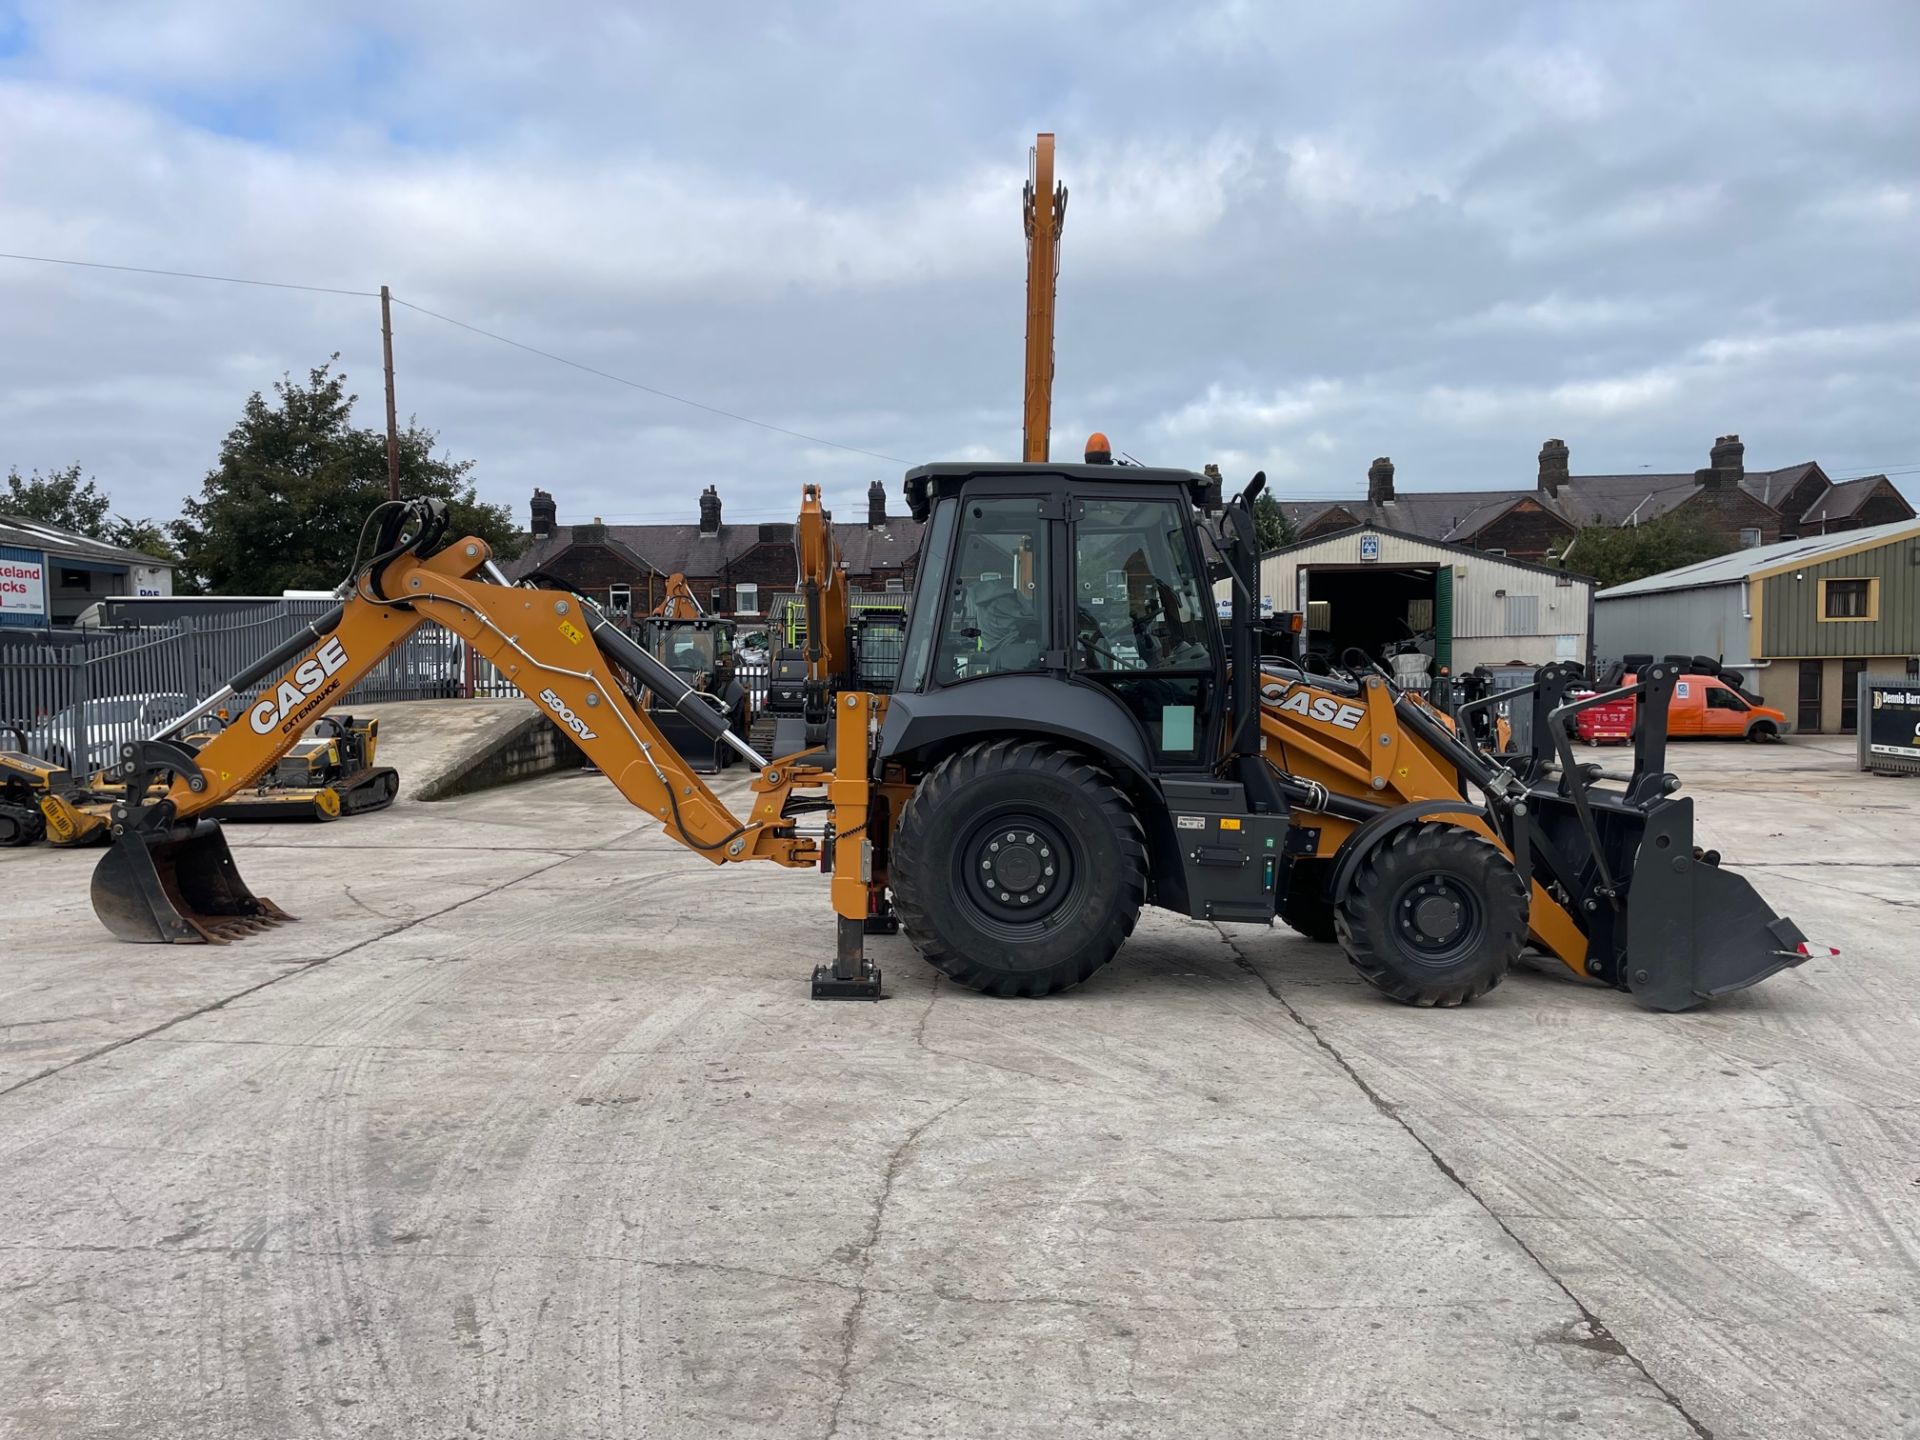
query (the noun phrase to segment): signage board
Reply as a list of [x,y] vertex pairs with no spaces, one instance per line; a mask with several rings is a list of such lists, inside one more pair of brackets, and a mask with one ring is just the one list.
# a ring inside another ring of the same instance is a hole
[[0,546],[0,624],[23,626],[45,626],[48,622],[45,554],[40,551],[11,546]]
[[1375,534],[1363,534],[1360,538],[1360,559],[1364,562],[1370,562],[1377,561],[1380,556],[1380,537]]
[[1859,708],[1860,768],[1908,773],[1920,769],[1920,676],[1882,677],[1860,676]]

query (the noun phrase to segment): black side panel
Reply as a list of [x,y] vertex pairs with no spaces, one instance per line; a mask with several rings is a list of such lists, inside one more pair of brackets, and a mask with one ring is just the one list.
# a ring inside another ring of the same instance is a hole
[[1110,762],[1154,786],[1152,761],[1134,723],[1115,699],[1095,688],[1037,675],[991,676],[925,693],[897,694],[890,699],[877,754],[882,761],[932,748],[943,748],[953,740],[986,739],[1011,729],[1058,737]]

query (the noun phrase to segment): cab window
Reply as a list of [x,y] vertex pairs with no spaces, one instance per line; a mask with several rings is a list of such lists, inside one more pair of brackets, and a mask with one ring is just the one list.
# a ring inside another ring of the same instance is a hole
[[935,683],[953,683],[982,676],[1034,670],[1040,668],[1048,632],[1046,526],[1038,499],[1010,497],[974,499],[963,504],[951,568],[946,577],[944,613],[932,670]]
[[1710,709],[1744,712],[1750,708],[1745,701],[1731,690],[1720,686],[1711,686],[1706,689],[1706,703]]
[[1075,652],[1080,669],[1093,672],[1211,670],[1208,632],[1218,624],[1212,606],[1204,604],[1180,507],[1171,501],[1088,500],[1075,517]]
[[1210,637],[1218,631],[1218,619],[1196,575],[1183,506],[1173,500],[1089,500],[1075,507],[1072,657],[1076,671],[1112,694],[1135,718],[1159,766],[1171,769],[1204,768],[1215,750],[1219,708]]

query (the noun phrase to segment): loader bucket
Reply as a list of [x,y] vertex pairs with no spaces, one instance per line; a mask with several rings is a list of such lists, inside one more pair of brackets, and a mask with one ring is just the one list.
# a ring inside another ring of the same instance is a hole
[[94,871],[90,895],[97,915],[115,937],[137,943],[227,943],[293,918],[265,899],[254,896],[240,876],[218,822],[201,819],[145,835],[131,830],[116,836]]
[[1776,914],[1746,879],[1694,854],[1692,799],[1674,799],[1655,805],[1648,816],[1628,890],[1625,966],[1627,987],[1641,1006],[1658,1011],[1684,1011],[1715,997],[1746,988],[1805,960],[1804,935],[1792,921]]

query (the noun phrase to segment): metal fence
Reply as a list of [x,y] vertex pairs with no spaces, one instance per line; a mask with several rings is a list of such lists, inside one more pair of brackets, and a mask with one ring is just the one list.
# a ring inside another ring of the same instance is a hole
[[[291,599],[244,609],[182,618],[158,625],[119,629],[0,632],[0,749],[19,747],[82,775],[116,764],[120,745],[163,729],[258,658],[330,608],[330,601]],[[403,700],[518,696],[512,682],[458,638],[429,624],[395,648],[339,702],[340,706]],[[891,614],[860,614],[855,623],[856,656],[863,683],[889,690],[899,665],[898,594],[884,596]],[[757,711],[768,699],[771,659],[751,661],[736,656],[735,672]],[[226,703],[230,714],[239,715],[253,697],[243,695]]]
[[[162,625],[123,630],[0,632],[0,725],[24,733],[0,735],[0,747],[18,747],[83,775],[115,763],[120,745],[162,729],[253,661],[329,608],[327,601],[290,600],[222,614],[183,618]],[[343,704],[459,696],[463,693],[514,693],[486,662],[471,659],[457,637],[425,628],[401,644],[344,697]],[[245,696],[230,703],[235,714],[245,704]]]

